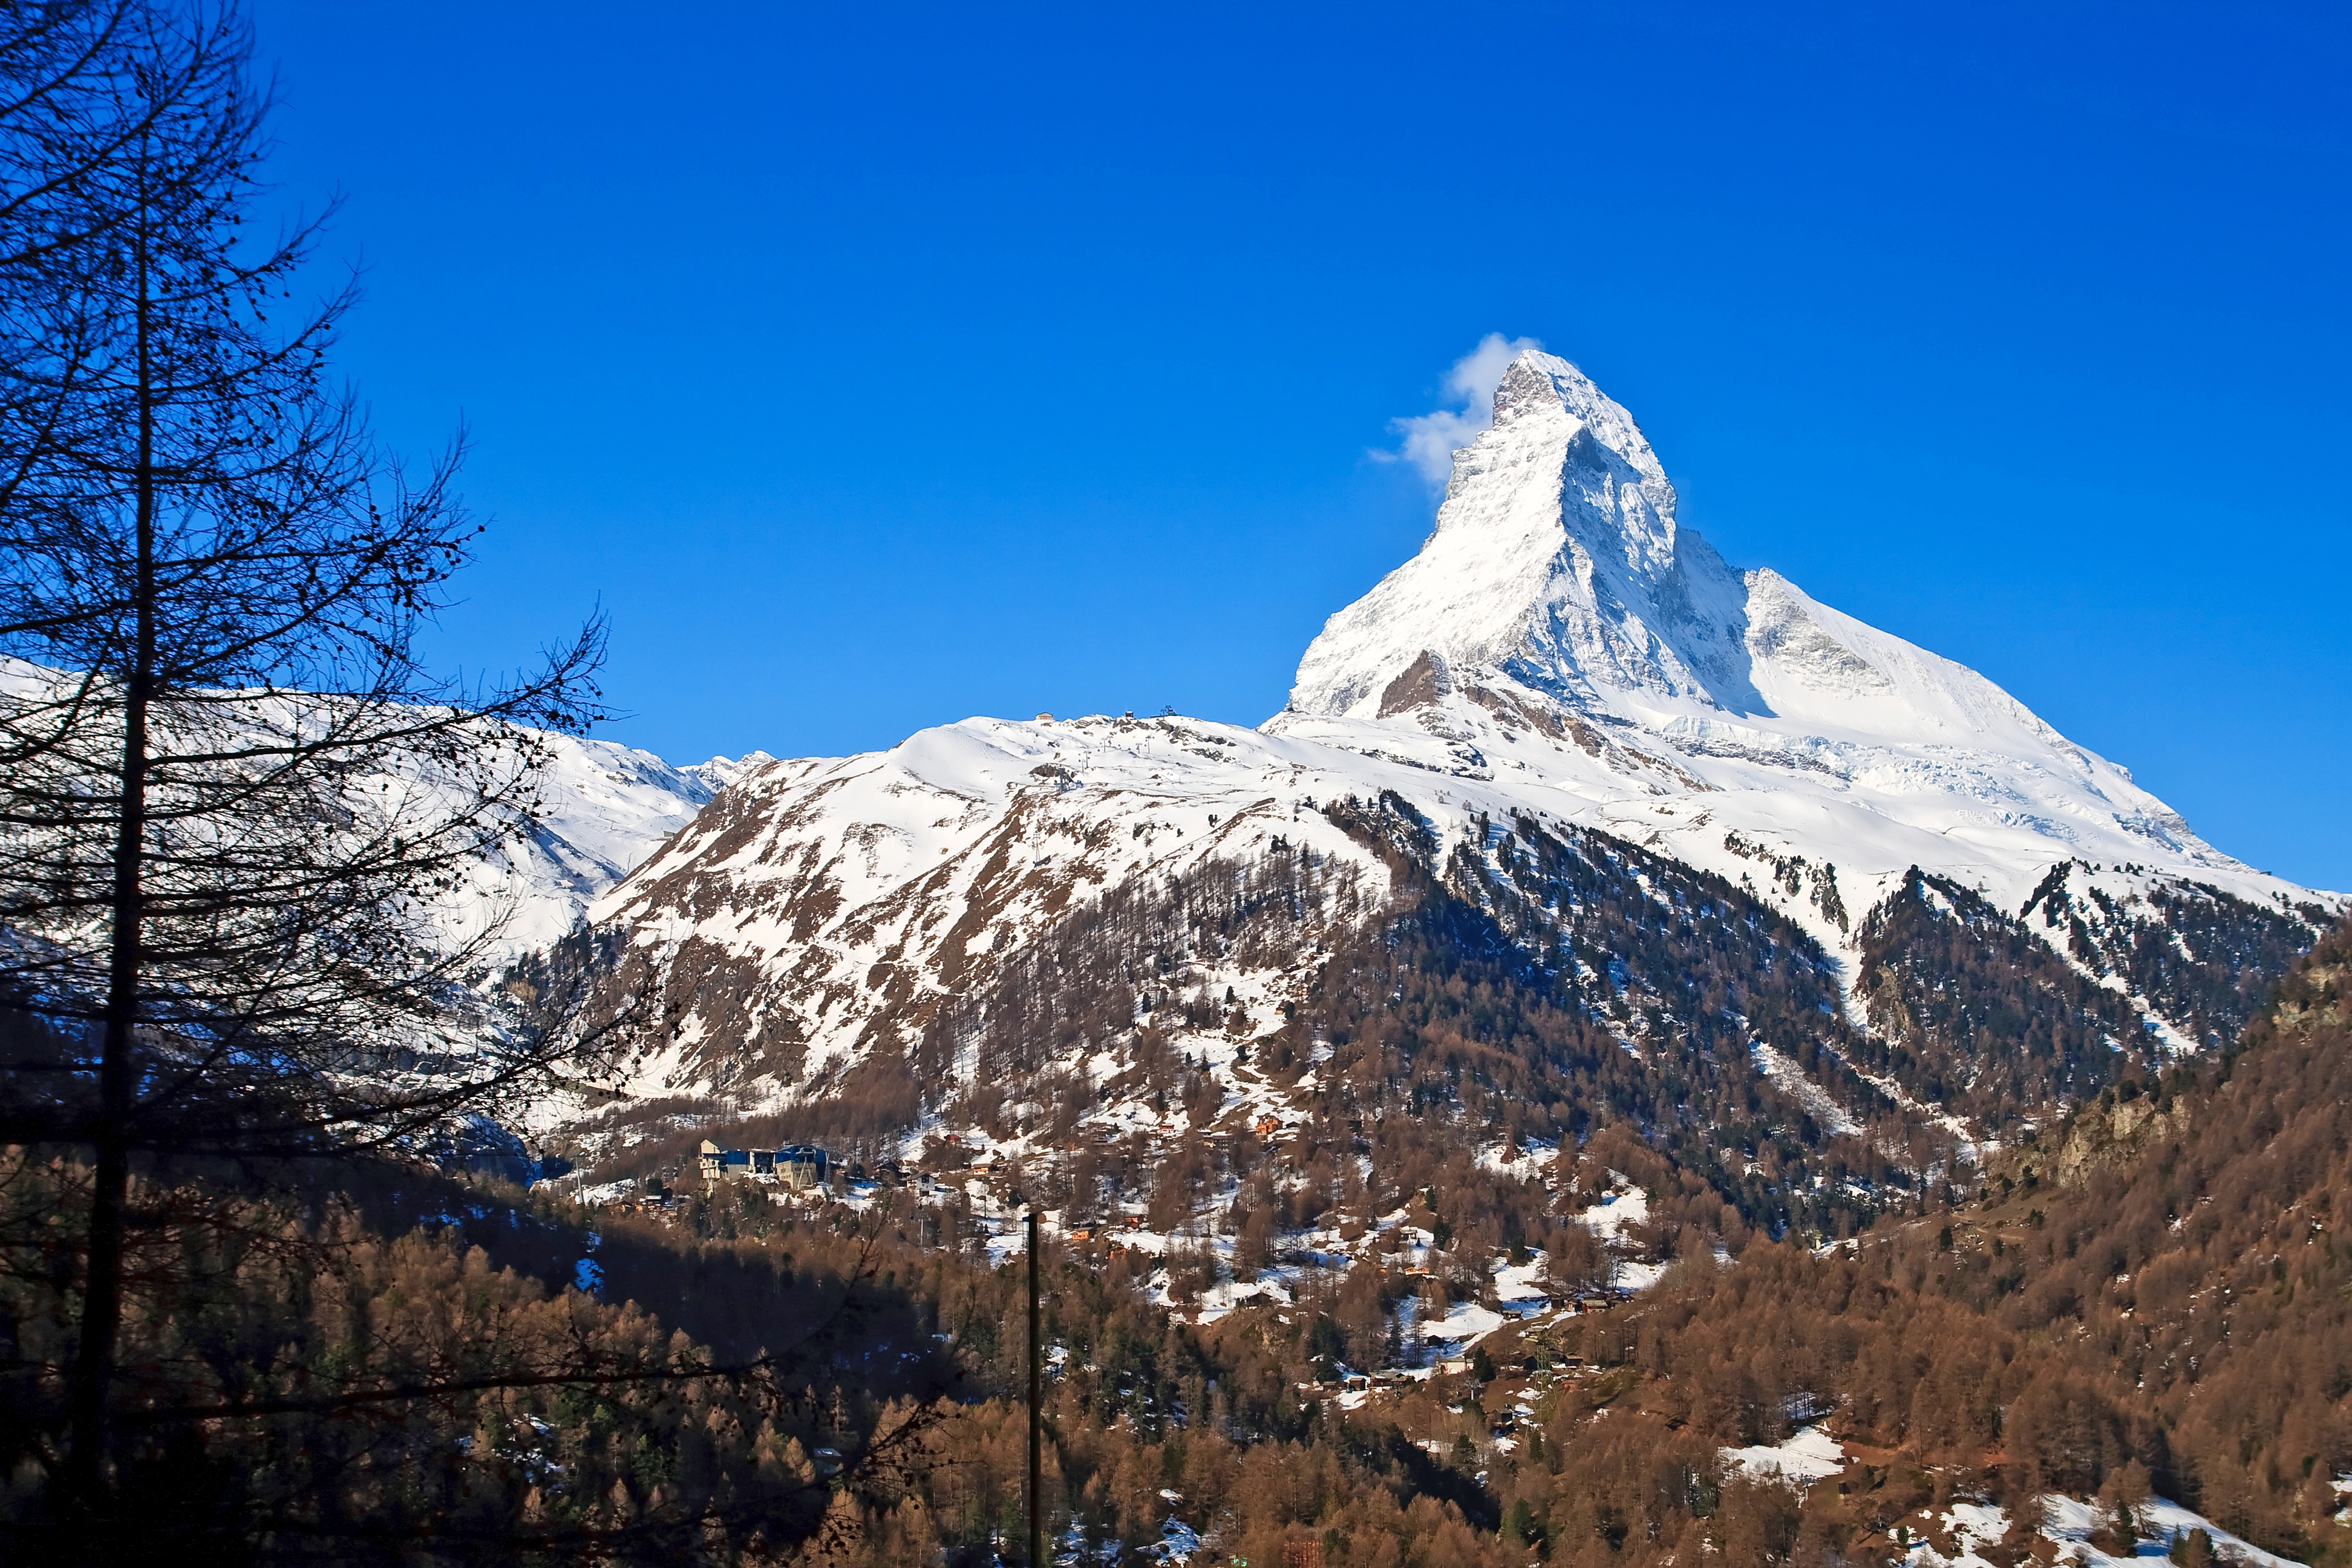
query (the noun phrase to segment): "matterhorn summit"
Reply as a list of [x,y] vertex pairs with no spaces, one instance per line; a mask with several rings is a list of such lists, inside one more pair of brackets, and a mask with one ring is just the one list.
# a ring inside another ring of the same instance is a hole
[[1293,714],[1374,719],[1402,699],[1395,684],[1418,664],[1468,673],[1588,717],[1622,719],[1650,729],[1731,719],[1786,735],[1978,743],[2028,755],[2074,751],[2006,693],[1973,672],[1824,607],[1772,571],[1734,571],[1699,534],[1676,523],[1675,489],[1632,416],[1567,360],[1528,349],[1511,362],[1495,395],[1492,426],[1458,452],[1435,528],[1419,554],[1331,619],[1303,658],[1288,709]]
[[1492,426],[1457,452],[1435,526],[1419,553],[1331,618],[1303,657],[1288,706],[1266,731],[1372,754],[1436,760],[1400,738],[1412,729],[1451,746],[1451,772],[1483,772],[1575,798],[1580,817],[1665,844],[1700,865],[1721,859],[1726,826],[1780,852],[1838,865],[1874,893],[1915,864],[2020,899],[2056,859],[2161,863],[2270,898],[2286,888],[2216,852],[2122,769],[2073,743],[1982,675],[1823,605],[1770,569],[1738,571],[1677,518],[1675,489],[1632,416],[1569,361],[1530,349],[1511,361],[1495,394]]
[[1752,708],[1736,628],[1746,595],[1740,581],[1700,539],[1676,530],[1675,489],[1631,416],[1566,360],[1528,350],[1510,363],[1495,395],[1493,426],[1458,452],[1434,531],[1420,553],[1331,620],[1304,656],[1290,706],[1297,712],[1375,719],[1389,688],[1424,655],[1453,668],[1480,667],[1580,710],[1637,694],[1653,705]]

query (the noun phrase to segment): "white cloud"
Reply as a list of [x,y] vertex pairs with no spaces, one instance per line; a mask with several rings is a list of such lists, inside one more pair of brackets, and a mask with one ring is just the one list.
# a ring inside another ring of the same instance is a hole
[[1444,386],[1450,401],[1462,405],[1392,420],[1391,426],[1402,437],[1397,450],[1377,449],[1371,455],[1381,460],[1410,462],[1433,483],[1443,483],[1450,474],[1452,454],[1491,426],[1493,396],[1506,368],[1520,352],[1541,347],[1535,339],[1506,339],[1501,333],[1490,333],[1449,370]]

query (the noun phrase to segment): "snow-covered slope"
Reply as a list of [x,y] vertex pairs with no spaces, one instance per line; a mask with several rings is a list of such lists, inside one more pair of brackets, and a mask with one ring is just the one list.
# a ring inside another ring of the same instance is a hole
[[[536,782],[538,828],[526,841],[500,847],[438,905],[435,928],[454,943],[470,941],[492,921],[501,928],[488,955],[495,962],[544,947],[567,933],[593,900],[622,879],[729,784],[773,760],[761,752],[677,768],[646,751],[610,742],[525,731],[546,763]],[[414,751],[394,752],[358,787],[362,794],[413,802],[421,822],[445,821],[472,809],[472,789]],[[333,700],[280,697],[240,704],[247,736],[296,733],[316,721],[314,710]],[[50,701],[71,690],[79,677],[15,658],[0,658],[0,698]]]
[[[1433,824],[1441,843],[1486,854],[1493,825],[1518,818],[1597,828],[1749,888],[1799,921],[1832,955],[1856,952],[1861,917],[1916,866],[2017,912],[2059,861],[2119,905],[2162,883],[2192,880],[2270,908],[2314,895],[2217,852],[2117,766],[2071,743],[1984,677],[1824,606],[1771,571],[1737,572],[1676,519],[1674,489],[1632,417],[1564,360],[1528,352],[1502,377],[1492,428],[1459,453],[1436,526],[1420,553],[1331,620],[1303,658],[1289,707],[1256,731],[1187,720],[971,721],[922,732],[887,752],[761,765],[592,911],[621,927],[669,988],[673,1027],[639,1078],[646,1090],[808,1083],[878,1046],[908,1044],[936,1001],[1105,889],[1288,841],[1356,866],[1370,886],[1387,875],[1377,852],[1329,824],[1316,804],[1391,792]],[[1273,1007],[1279,976],[1223,976],[1244,1007]]]
[[841,759],[772,762],[737,783],[655,858],[591,910],[593,921],[624,924],[638,946],[659,954],[681,1005],[669,1048],[640,1068],[641,1092],[709,1086],[734,1078],[736,1058],[761,1059],[790,1081],[824,1075],[878,1041],[904,1045],[927,1014],[921,1004],[968,979],[982,958],[1025,942],[1085,899],[1128,879],[1179,871],[1212,856],[1252,857],[1277,836],[1347,861],[1368,862],[1364,850],[1310,807],[1319,799],[1428,781],[1412,767],[1236,728],[1186,720],[1089,718],[1064,723],[975,720],[919,732],[891,751]]
[[452,921],[496,916],[505,921],[498,951],[507,956],[544,947],[565,934],[595,900],[625,878],[736,777],[772,760],[759,752],[739,760],[715,757],[703,763],[677,768],[647,751],[596,740],[549,734],[550,762],[541,782],[541,821],[534,836],[479,869]]

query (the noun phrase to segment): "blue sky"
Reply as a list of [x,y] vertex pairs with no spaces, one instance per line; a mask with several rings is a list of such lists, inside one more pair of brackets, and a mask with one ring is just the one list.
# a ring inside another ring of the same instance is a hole
[[967,714],[1160,708],[1251,724],[1280,707],[1297,656],[1323,620],[1418,547],[1433,498],[1410,465],[1375,461],[1396,420],[1439,405],[1447,367],[1488,331],[1535,338],[1579,363],[1643,422],[1698,527],[1738,565],[1773,565],[1825,602],[1985,671],[2077,741],[2125,763],[2223,849],[2305,883],[2352,889],[2352,615],[2346,610],[2352,37],[2335,6],[2165,5],[787,6],[256,0],[261,52],[281,79],[275,177],[290,201],[346,195],[329,251],[364,266],[368,298],[340,353],[388,437],[424,452],[464,418],[476,442],[464,490],[492,528],[441,644],[450,663],[514,665],[600,600],[614,622],[609,694],[633,715],[609,732],[672,758],[865,750]]

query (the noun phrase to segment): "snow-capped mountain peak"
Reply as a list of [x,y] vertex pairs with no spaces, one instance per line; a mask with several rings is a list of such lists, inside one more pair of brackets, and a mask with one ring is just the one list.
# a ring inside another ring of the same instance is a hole
[[[1776,572],[1735,570],[1676,516],[1674,488],[1633,417],[1565,359],[1529,351],[1509,363],[1494,395],[1494,425],[1459,450],[1434,527],[1417,554],[1329,621],[1303,658],[1289,706],[1255,732],[1188,720],[964,721],[866,756],[762,764],[597,902],[590,917],[630,933],[618,990],[662,994],[667,1026],[645,1040],[639,1084],[649,1094],[730,1088],[749,1106],[815,1092],[877,1052],[944,1048],[940,1010],[1100,901],[1303,857],[1349,881],[1350,909],[1380,908],[1391,858],[1365,835],[1364,802],[1404,823],[1428,867],[1501,863],[1496,836],[1591,832],[1747,889],[1844,964],[1860,958],[1867,913],[1927,877],[2000,911],[2043,906],[2070,876],[2103,908],[2197,894],[2263,909],[2301,907],[2308,893],[2219,854],[2119,768],[2069,742],[1990,679],[1817,602]],[[1273,1006],[1275,981],[1227,968],[1216,986]]]
[[679,766],[678,772],[697,781],[706,788],[706,798],[732,784],[744,776],[777,760],[763,751],[754,750],[739,758],[716,755],[702,763]]
[[1549,419],[1563,416],[1590,430],[1592,438],[1634,469],[1645,484],[1654,487],[1653,495],[1671,536],[1674,491],[1655,454],[1629,412],[1605,394],[1574,364],[1563,358],[1530,349],[1517,356],[1504,373],[1494,398],[1493,429],[1507,429],[1528,419]]
[[[1696,531],[1676,524],[1674,489],[1632,416],[1567,360],[1528,350],[1510,363],[1494,397],[1494,425],[1459,450],[1434,528],[1416,555],[1330,619],[1302,658],[1289,704],[1266,731],[1377,756],[1417,757],[1435,747],[1453,771],[1518,777],[1522,788],[1575,797],[1589,819],[1690,817],[1696,832],[1666,832],[1675,853],[1704,866],[1720,859],[1724,827],[1885,882],[1914,863],[2021,896],[2048,865],[2071,855],[2122,860],[2149,857],[2202,876],[2245,876],[2119,768],[2073,743],[1984,676],[1822,604],[1775,571],[1735,571]],[[2284,887],[2253,877],[2246,886],[2264,898]]]
[[1387,687],[1426,651],[1454,666],[1494,666],[1522,685],[1579,710],[1613,707],[1612,697],[1642,693],[1653,703],[1750,708],[1735,629],[1746,591],[1710,547],[1675,524],[1675,492],[1633,418],[1565,359],[1528,350],[1507,367],[1494,398],[1495,425],[1458,452],[1435,527],[1420,553],[1331,620],[1305,655],[1289,705],[1294,713],[1377,718]]
[[1676,526],[1675,490],[1633,417],[1567,360],[1528,350],[1509,365],[1496,394],[1494,426],[1459,451],[1436,526],[1418,554],[1329,621],[1302,659],[1287,714],[1306,718],[1376,719],[1406,704],[1397,680],[1419,666],[1483,672],[1478,679],[1586,718],[1624,721],[1655,733],[1706,734],[1727,720],[1793,739],[1963,744],[2020,757],[2082,754],[2004,691],[1974,672],[1822,605],[1774,571],[1735,572],[1696,531]]

